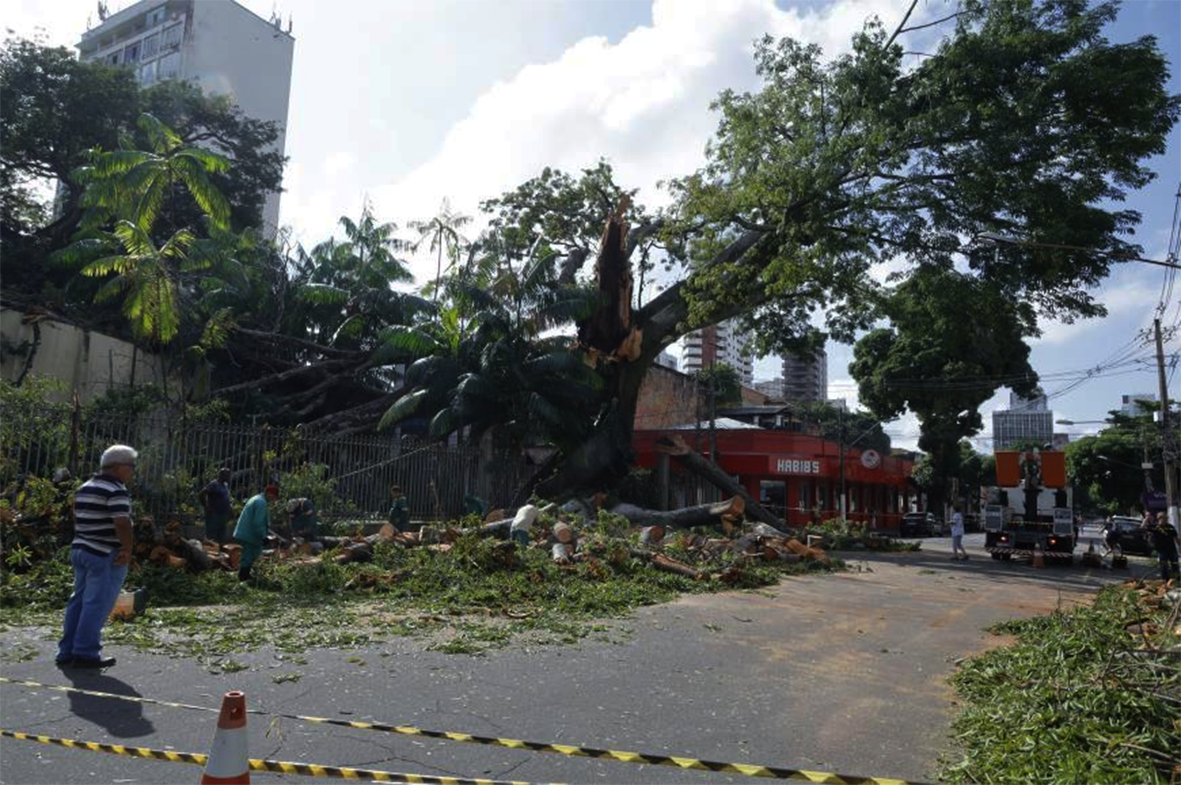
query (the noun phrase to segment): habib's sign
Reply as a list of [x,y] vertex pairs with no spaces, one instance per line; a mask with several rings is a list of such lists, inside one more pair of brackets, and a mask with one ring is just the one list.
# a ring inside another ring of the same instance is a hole
[[770,469],[771,473],[797,475],[821,475],[821,463],[815,460],[802,459],[797,456],[769,456]]

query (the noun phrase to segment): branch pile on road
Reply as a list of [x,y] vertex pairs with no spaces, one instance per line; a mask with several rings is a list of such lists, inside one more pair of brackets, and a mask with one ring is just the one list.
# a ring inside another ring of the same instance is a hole
[[[322,555],[311,555],[314,549],[305,544],[272,550],[269,557],[296,565],[315,565],[328,558],[338,564],[370,561],[378,543],[407,548],[423,548],[447,554],[462,537],[494,540],[489,553],[501,568],[516,568],[525,549],[543,550],[559,566],[589,565],[591,572],[606,572],[604,565],[617,567],[634,558],[656,569],[699,580],[715,580],[735,584],[745,583],[744,566],[752,562],[796,564],[803,562],[827,566],[830,561],[826,551],[815,545],[810,546],[766,524],[742,525],[743,500],[737,497],[723,502],[668,512],[658,512],[622,506],[610,512],[597,512],[588,504],[574,503],[560,509],[557,504],[522,506],[509,518],[503,510],[492,511],[483,522],[466,521],[444,526],[426,526],[417,532],[397,532],[388,524],[369,537],[322,538],[319,544],[327,548]],[[707,534],[712,525],[723,530]]]
[[1058,610],[1048,616],[1002,623],[992,631],[1016,636],[1018,642],[964,662],[953,682],[965,705],[952,730],[964,753],[960,759],[947,765],[938,779],[951,783],[1002,782],[1174,783],[1181,780],[1181,594],[1175,583],[1133,581],[1103,589],[1090,605]]

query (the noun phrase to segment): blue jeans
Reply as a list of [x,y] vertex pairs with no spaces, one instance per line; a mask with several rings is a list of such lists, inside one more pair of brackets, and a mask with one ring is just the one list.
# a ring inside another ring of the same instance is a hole
[[74,571],[74,589],[66,607],[62,637],[59,643],[58,659],[73,658],[96,659],[101,656],[101,632],[114,606],[123,585],[128,569],[127,565],[118,566],[113,564],[117,551],[105,556],[100,556],[81,548],[71,548],[71,561]]

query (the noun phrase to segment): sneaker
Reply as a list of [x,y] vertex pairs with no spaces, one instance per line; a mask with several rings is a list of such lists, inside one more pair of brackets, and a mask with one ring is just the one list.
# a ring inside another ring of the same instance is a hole
[[111,667],[116,664],[116,657],[88,658],[74,657],[71,663],[71,667],[76,668],[98,669]]
[[54,663],[56,667],[61,668],[65,668],[70,667],[73,663],[73,656],[67,656],[65,657],[55,657]]

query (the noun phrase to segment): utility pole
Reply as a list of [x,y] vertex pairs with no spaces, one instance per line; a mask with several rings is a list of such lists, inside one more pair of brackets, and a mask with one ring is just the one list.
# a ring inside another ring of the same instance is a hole
[[845,452],[843,414],[844,409],[842,405],[838,410],[839,467],[840,475],[840,516],[842,521],[847,519]]
[[709,426],[710,448],[710,459],[713,464],[717,466],[717,443],[716,420],[716,370],[711,373],[709,385],[709,410],[710,422]]
[[1160,400],[1161,405],[1162,449],[1164,468],[1166,502],[1169,520],[1176,528],[1181,529],[1181,511],[1178,506],[1176,479],[1174,475],[1174,462],[1176,458],[1176,449],[1169,423],[1169,400],[1164,365],[1164,358],[1160,322],[1158,317],[1154,322]]

